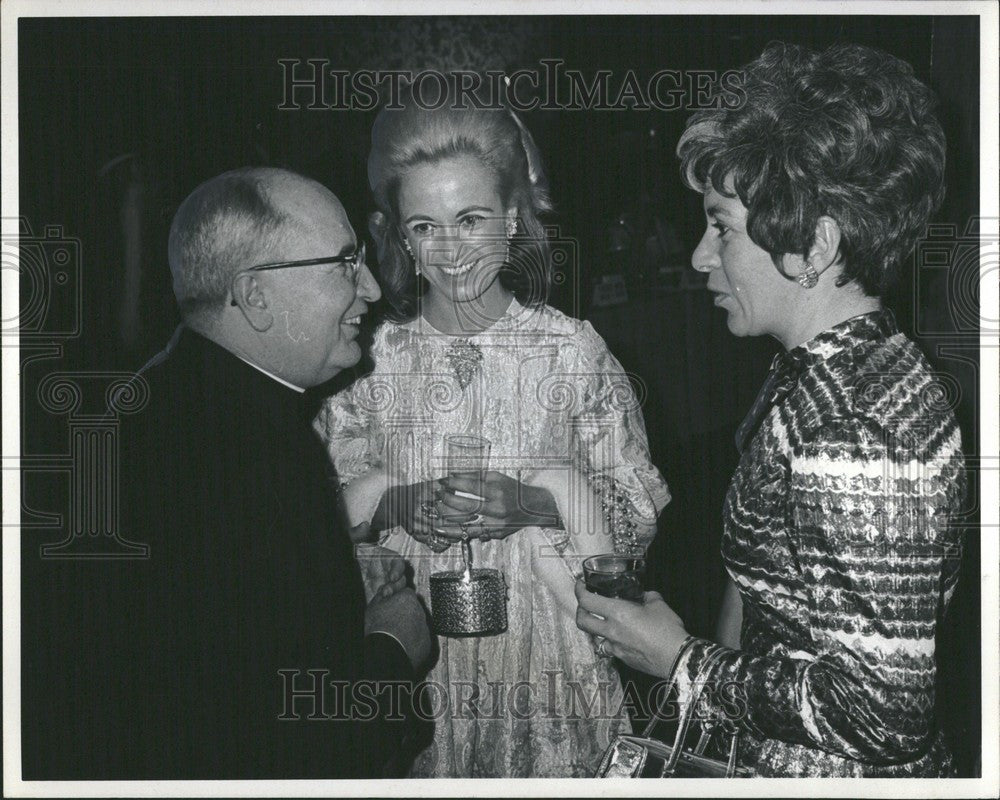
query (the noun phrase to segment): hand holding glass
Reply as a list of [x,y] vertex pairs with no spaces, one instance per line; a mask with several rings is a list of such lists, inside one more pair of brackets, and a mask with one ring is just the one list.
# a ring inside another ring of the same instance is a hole
[[[482,437],[471,435],[450,435],[445,437],[445,459],[447,472],[452,475],[475,474],[478,478],[480,487],[482,487],[485,473],[488,468],[491,449],[490,441]],[[477,494],[461,491],[456,491],[455,496],[485,502],[484,490],[480,489]]]
[[624,599],[639,603],[643,603],[644,591],[645,560],[639,557],[614,554],[603,554],[588,558],[583,563],[585,581],[587,590],[605,597]]

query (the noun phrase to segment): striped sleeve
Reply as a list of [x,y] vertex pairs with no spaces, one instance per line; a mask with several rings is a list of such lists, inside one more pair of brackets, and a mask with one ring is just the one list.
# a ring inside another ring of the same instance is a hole
[[[747,701],[744,723],[758,735],[820,749],[863,762],[889,764],[913,760],[928,745],[934,732],[935,634],[941,610],[955,587],[961,540],[951,519],[961,505],[964,482],[959,433],[950,415],[936,430],[907,431],[904,426],[887,430],[864,417],[835,420],[791,454],[786,525],[808,599],[812,656],[755,656],[738,650],[725,651],[708,679],[736,685]],[[686,652],[678,672],[690,683],[707,657],[721,647],[703,640]]]

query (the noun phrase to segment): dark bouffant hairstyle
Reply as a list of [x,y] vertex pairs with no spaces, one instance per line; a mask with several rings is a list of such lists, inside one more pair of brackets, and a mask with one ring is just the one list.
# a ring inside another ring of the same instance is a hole
[[882,297],[897,283],[900,264],[911,252],[944,195],[945,137],[933,111],[936,103],[932,92],[914,77],[911,65],[883,52],[858,45],[835,45],[819,53],[801,46],[774,43],[744,69],[742,86],[746,101],[736,108],[721,107],[694,113],[677,147],[684,181],[702,193],[710,186],[729,197],[736,195],[748,210],[747,227],[750,238],[776,259],[786,253],[805,255],[813,243],[817,218],[828,215],[840,225],[843,271],[837,285],[855,282],[870,296]]
[[400,107],[383,107],[372,128],[372,147],[368,161],[369,182],[379,211],[370,216],[370,228],[378,246],[380,284],[392,310],[387,315],[398,322],[414,318],[417,312],[417,301],[425,280],[416,276],[402,237],[398,208],[398,192],[403,174],[417,164],[439,161],[452,156],[469,155],[478,159],[494,173],[502,202],[518,208],[517,233],[511,241],[508,260],[498,279],[525,305],[538,305],[546,302],[551,282],[550,249],[540,215],[553,210],[539,154],[531,135],[509,110],[467,106],[461,109],[450,102],[433,109],[419,106],[408,89],[401,92]]

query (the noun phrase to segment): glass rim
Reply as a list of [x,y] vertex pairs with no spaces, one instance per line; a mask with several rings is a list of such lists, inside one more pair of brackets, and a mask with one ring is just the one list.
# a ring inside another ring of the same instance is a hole
[[462,447],[475,447],[484,448],[490,446],[490,440],[483,437],[472,434],[450,434],[445,436],[445,442]]
[[646,562],[645,558],[641,556],[634,556],[612,553],[607,553],[590,556],[583,561],[583,567],[585,571],[609,574],[620,574],[620,571],[616,573],[609,573],[608,570],[593,566],[593,562],[603,559],[634,562],[633,566],[626,568],[631,569],[645,568]]

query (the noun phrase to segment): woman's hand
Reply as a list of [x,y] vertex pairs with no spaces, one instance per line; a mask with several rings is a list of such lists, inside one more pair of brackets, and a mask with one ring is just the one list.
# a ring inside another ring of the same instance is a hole
[[383,494],[371,522],[371,527],[377,531],[387,530],[397,526],[403,527],[413,538],[429,547],[436,552],[442,552],[452,544],[455,537],[443,535],[440,530],[442,521],[427,512],[435,506],[436,494],[439,488],[438,482],[433,480],[407,485],[393,486]]
[[[523,528],[532,526],[562,528],[563,524],[553,496],[548,489],[528,485],[500,472],[488,471],[484,473],[469,473],[453,474],[439,481],[440,488],[436,496],[439,501],[438,509],[446,519],[453,515],[472,515],[472,522],[463,526],[470,538],[502,539]],[[463,527],[450,519],[448,524],[442,531],[453,538],[461,538]]]
[[576,582],[575,590],[578,603],[576,622],[580,629],[606,640],[603,649],[607,654],[615,656],[633,668],[660,678],[667,678],[688,635],[681,620],[656,592],[645,592],[643,605],[626,600],[606,598],[587,590],[582,578]]

